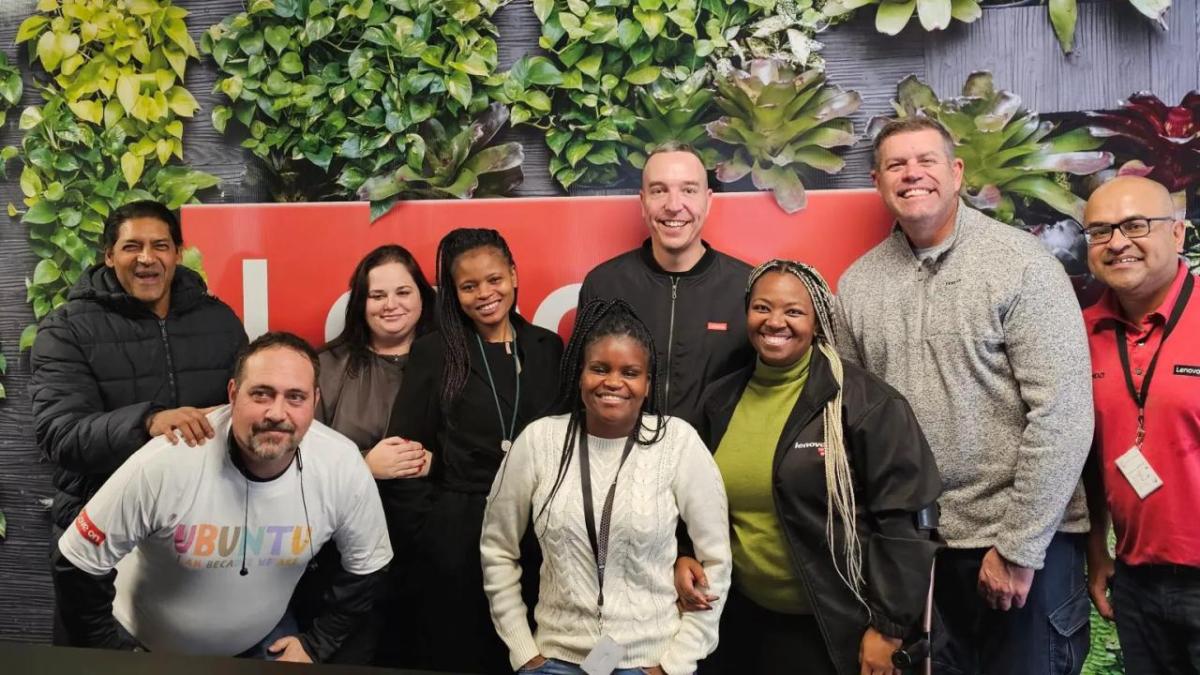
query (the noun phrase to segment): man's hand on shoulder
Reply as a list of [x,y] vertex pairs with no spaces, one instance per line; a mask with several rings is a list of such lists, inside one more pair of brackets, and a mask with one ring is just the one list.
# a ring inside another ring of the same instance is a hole
[[272,643],[268,648],[268,652],[276,657],[276,661],[300,663],[313,663],[312,659],[304,649],[298,637],[294,636],[286,636]]
[[151,437],[164,436],[172,444],[176,446],[181,438],[190,447],[202,444],[214,437],[214,430],[205,416],[217,406],[206,408],[182,407],[176,409],[162,410],[152,414],[146,419],[145,426]]

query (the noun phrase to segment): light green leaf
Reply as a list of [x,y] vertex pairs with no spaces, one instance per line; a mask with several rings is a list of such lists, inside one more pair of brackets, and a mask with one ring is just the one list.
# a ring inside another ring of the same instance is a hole
[[1051,23],[1063,53],[1070,53],[1073,49],[1073,43],[1077,20],[1077,5],[1076,0],[1049,0],[1048,9]]
[[876,28],[879,32],[889,35],[895,35],[901,32],[910,19],[916,8],[917,0],[904,0],[897,2],[884,0],[878,8],[876,15]]
[[264,32],[265,42],[275,50],[277,54],[282,54],[289,44],[291,37],[291,31],[288,27],[281,25],[275,25],[267,28]]
[[982,14],[982,10],[977,0],[952,0],[951,15],[954,19],[966,23],[971,23],[978,19]]
[[18,45],[40,35],[50,21],[49,17],[39,14],[35,14],[25,19],[20,25],[17,32],[15,41]]
[[951,19],[952,7],[951,0],[918,0],[917,9],[920,22],[925,31],[942,30],[948,27]]
[[136,185],[142,174],[144,169],[144,157],[127,151],[120,157],[120,163],[123,176],[127,185],[132,188]]
[[632,71],[625,75],[624,80],[634,85],[647,85],[658,79],[661,70],[658,66],[648,65]]
[[57,263],[52,259],[42,259],[36,266],[33,275],[33,283],[39,285],[52,283],[60,278],[62,273]]
[[29,324],[23,329],[19,339],[19,350],[23,352],[33,346],[37,332],[37,324]]

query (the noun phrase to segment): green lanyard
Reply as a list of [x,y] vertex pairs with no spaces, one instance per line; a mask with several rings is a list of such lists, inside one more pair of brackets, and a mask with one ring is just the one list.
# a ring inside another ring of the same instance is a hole
[[521,370],[517,346],[517,334],[513,326],[513,349],[514,371],[516,383],[514,400],[511,418],[507,427],[506,426],[495,383],[488,362],[482,339],[476,331],[476,336],[482,360],[497,410],[502,436],[500,448],[503,453],[507,453],[511,449],[515,430],[515,424],[520,398],[520,374]]

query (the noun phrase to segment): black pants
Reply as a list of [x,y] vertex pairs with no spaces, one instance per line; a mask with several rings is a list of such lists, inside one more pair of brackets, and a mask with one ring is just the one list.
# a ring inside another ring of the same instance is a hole
[[728,599],[721,618],[718,649],[701,663],[698,672],[702,675],[792,675],[803,673],[807,675],[837,675],[814,615],[781,614],[763,608],[731,587]]
[[[486,494],[439,491],[420,538],[420,567],[425,571],[422,583],[422,604],[429,656],[427,668],[444,672],[507,675],[512,673],[506,646],[495,632],[483,586],[479,545]],[[530,529],[522,543],[523,594],[530,611],[535,605],[540,552]]]
[[1112,584],[1112,601],[1127,675],[1200,675],[1200,568],[1163,565],[1130,566],[1118,561]]
[[977,591],[979,569],[987,549],[947,549],[938,556],[935,578],[935,623],[933,635],[934,672],[940,675],[1070,675],[1079,673],[1088,652],[1090,603],[1086,588],[1084,543],[1086,535],[1056,533],[1047,550],[1043,569],[1036,572],[1025,606],[1007,612],[990,609]]

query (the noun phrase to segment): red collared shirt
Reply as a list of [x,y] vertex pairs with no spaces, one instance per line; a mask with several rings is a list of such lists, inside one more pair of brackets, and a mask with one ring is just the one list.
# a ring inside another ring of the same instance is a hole
[[1128,391],[1116,343],[1118,322],[1125,323],[1133,385],[1140,391],[1145,373],[1162,340],[1162,330],[1178,298],[1188,271],[1183,262],[1162,305],[1135,326],[1121,316],[1115,295],[1109,289],[1098,303],[1084,311],[1091,353],[1096,427],[1094,445],[1102,461],[1106,496],[1117,537],[1116,555],[1129,565],[1170,563],[1200,567],[1200,288],[1194,291],[1178,322],[1160,353],[1147,398],[1145,412],[1145,437],[1141,451],[1164,484],[1144,499],[1139,498],[1114,461],[1131,448],[1136,440],[1138,407]]

